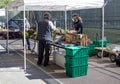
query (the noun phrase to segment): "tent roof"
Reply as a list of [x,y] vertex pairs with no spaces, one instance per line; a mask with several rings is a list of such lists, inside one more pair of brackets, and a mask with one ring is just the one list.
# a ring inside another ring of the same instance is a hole
[[23,10],[23,6],[25,5],[26,10],[31,11],[58,11],[73,10],[83,9],[96,8],[101,8],[103,6],[104,2],[104,0],[16,0],[12,2],[13,3],[8,4],[7,9],[10,11],[16,10],[20,11]]
[[5,9],[3,8],[1,9],[0,10],[0,16],[5,16]]

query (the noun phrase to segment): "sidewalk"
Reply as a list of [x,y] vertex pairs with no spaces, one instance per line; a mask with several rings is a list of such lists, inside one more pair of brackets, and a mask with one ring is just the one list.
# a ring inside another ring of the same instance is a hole
[[1,54],[0,52],[0,84],[60,84],[60,82],[56,80],[49,75],[43,71],[39,69],[35,66],[32,64],[28,62],[27,63],[27,69],[26,73],[24,72],[23,67],[23,58],[19,55],[14,52],[10,52],[9,56],[7,53],[3,53]]
[[61,84],[59,83],[68,84],[120,84],[120,67],[116,66],[116,64],[110,62],[109,58],[106,57],[102,60],[95,57],[93,57],[89,58],[89,62],[88,75],[86,76],[79,77],[75,78],[71,78],[67,76],[66,75],[65,69],[62,68],[56,65],[52,62],[52,56],[50,57],[51,61],[50,62],[50,66],[44,67],[42,66],[40,67],[36,65],[37,59],[37,55],[33,54],[31,54],[31,52],[27,50],[27,73],[24,73],[23,68],[23,54],[22,45],[16,45],[18,46],[13,45],[10,46],[12,47],[14,46],[15,49],[20,48],[16,51],[18,52],[11,52],[9,55],[4,53],[0,54],[0,84]]
[[[105,58],[103,62],[103,64],[101,60],[102,59],[95,58],[97,57],[93,57],[89,59],[89,63],[88,74],[89,75],[75,78],[71,78],[67,76],[66,77],[65,69],[62,68],[56,65],[52,62],[52,61],[51,59],[50,66],[46,67],[46,68],[42,66],[39,68],[41,68],[52,75],[56,78],[62,82],[64,83],[62,84],[119,84],[120,82],[120,67],[116,66],[116,64],[115,63],[111,63],[108,58]],[[27,54],[27,59],[35,64],[36,62],[36,58],[35,58],[36,56],[35,55]]]

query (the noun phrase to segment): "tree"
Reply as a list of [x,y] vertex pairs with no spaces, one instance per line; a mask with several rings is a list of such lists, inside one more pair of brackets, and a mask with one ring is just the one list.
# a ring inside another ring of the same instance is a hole
[[2,8],[6,6],[6,5],[12,1],[13,0],[0,0],[0,8]]

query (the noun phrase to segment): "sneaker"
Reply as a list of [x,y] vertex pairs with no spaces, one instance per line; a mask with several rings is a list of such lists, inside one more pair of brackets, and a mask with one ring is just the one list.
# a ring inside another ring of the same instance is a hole
[[28,48],[28,50],[31,50],[31,48]]
[[40,66],[43,64],[37,62],[37,65]]
[[51,65],[49,64],[44,64],[44,67]]

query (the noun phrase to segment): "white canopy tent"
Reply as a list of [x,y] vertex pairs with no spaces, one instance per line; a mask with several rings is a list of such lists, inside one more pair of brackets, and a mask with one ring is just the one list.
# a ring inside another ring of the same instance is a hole
[[22,11],[23,11],[24,7],[25,4],[25,9],[31,11],[29,10],[34,11],[58,11],[73,10],[83,9],[96,8],[101,8],[103,6],[104,0],[56,0],[58,1],[54,0],[17,0],[13,1],[10,5],[9,3],[8,8],[9,12],[10,10],[12,11],[16,9]]
[[[102,36],[102,40],[104,36],[104,0],[16,0],[6,6],[6,10],[9,11],[24,11],[23,13],[24,17],[24,45],[25,45],[25,11],[61,11],[65,11],[65,26],[67,29],[67,11],[72,10],[88,9],[95,8],[103,8],[103,12],[102,27],[103,31]],[[25,46],[24,47],[24,70],[26,70],[26,51]],[[7,12],[7,16],[8,18],[8,14]]]
[[3,8],[1,9],[0,10],[0,16],[5,16],[5,9]]

